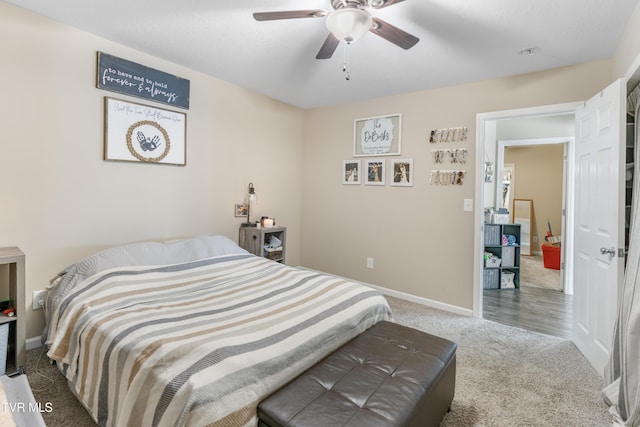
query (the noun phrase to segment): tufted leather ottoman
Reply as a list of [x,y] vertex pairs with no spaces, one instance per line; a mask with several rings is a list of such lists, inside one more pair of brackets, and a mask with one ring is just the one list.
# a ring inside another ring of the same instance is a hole
[[355,427],[371,426],[375,427],[392,426],[438,426],[449,408],[454,395],[455,383],[456,343],[390,322],[380,322],[340,348],[259,404],[258,409],[259,426],[278,427],[282,426]]

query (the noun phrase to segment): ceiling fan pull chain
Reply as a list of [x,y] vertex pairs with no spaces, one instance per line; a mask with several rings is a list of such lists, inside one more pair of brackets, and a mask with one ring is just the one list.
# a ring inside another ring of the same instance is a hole
[[345,78],[348,82],[349,81],[351,77],[349,69],[349,48],[350,44],[349,43],[345,43],[344,48],[344,54],[343,71],[345,74]]

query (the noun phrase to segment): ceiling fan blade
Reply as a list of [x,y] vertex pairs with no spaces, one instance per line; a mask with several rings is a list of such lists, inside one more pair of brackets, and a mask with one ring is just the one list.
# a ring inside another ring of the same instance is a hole
[[313,18],[318,18],[326,16],[327,12],[323,10],[296,10],[292,11],[285,11],[263,12],[258,12],[253,14],[254,19],[258,21],[283,20],[281,19]]
[[379,6],[375,6],[375,1],[373,7],[377,9],[379,9],[387,7],[404,1],[405,0],[386,0]]
[[378,18],[373,18],[373,23],[372,27],[369,31],[391,42],[404,49],[409,49],[415,45],[420,39],[386,22]]
[[332,33],[329,33],[318,53],[315,59],[327,59],[331,58],[337,47],[340,42]]

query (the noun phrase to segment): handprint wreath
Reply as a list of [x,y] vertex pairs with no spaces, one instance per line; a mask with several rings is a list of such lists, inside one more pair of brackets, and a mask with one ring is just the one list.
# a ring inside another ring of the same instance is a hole
[[[167,156],[170,150],[170,139],[166,130],[156,122],[144,120],[135,123],[128,129],[126,137],[128,148],[131,154],[139,160],[145,162],[159,162]],[[144,157],[140,151],[147,152],[154,152],[163,145],[164,139],[164,150],[158,157]],[[138,142],[139,151],[133,143]],[[135,142],[133,137],[134,131],[136,135]],[[155,128],[150,130],[148,126]],[[155,133],[156,129],[160,134]]]
[[143,151],[153,151],[157,149],[160,144],[160,139],[158,135],[154,135],[153,137],[146,137],[142,131],[137,131],[137,137],[139,144]]

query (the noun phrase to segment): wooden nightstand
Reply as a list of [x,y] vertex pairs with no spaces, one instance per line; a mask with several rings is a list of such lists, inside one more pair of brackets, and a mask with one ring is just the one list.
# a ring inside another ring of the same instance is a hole
[[[286,227],[241,227],[239,230],[239,246],[251,253],[263,257],[279,262],[285,263],[286,241]],[[277,239],[282,243],[277,247],[269,247],[272,237]]]

